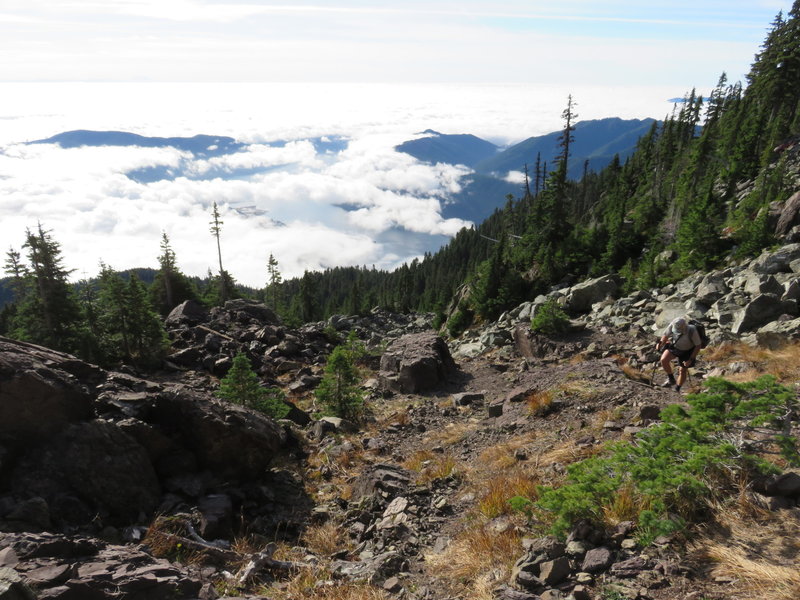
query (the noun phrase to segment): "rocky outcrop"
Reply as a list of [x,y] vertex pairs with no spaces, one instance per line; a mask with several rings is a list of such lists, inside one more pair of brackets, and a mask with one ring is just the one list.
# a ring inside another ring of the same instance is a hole
[[380,367],[380,379],[384,388],[407,393],[416,393],[433,390],[447,380],[448,375],[454,372],[456,368],[447,345],[442,338],[433,333],[423,333],[419,334],[409,334],[398,339],[391,344],[381,358]]
[[112,545],[97,539],[82,536],[68,537],[44,533],[0,534],[0,567],[12,571],[19,579],[20,590],[33,588],[37,590],[36,595],[27,595],[24,591],[11,598],[63,600],[81,599],[174,600],[197,598],[201,585],[196,575],[186,568],[152,556],[133,546]]
[[199,506],[213,489],[241,502],[255,492],[251,506],[271,516],[261,519],[267,530],[273,518],[293,520],[292,513],[300,515],[307,505],[298,491],[286,491],[287,506],[279,507],[283,499],[267,498],[258,486],[247,492],[246,487],[257,483],[276,485],[276,474],[269,469],[274,459],[282,452],[288,436],[283,427],[263,414],[210,397],[208,393],[180,384],[159,384],[126,374],[104,371],[63,354],[12,340],[0,339],[0,473],[0,531],[30,531],[83,529],[98,532],[105,528],[148,523],[156,511],[163,512],[182,506]]

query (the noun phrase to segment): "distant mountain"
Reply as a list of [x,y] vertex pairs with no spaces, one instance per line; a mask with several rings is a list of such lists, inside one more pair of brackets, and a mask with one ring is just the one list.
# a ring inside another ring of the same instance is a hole
[[[428,129],[423,137],[396,145],[396,150],[407,153],[422,161],[433,163],[461,164],[471,167],[475,172],[461,179],[462,191],[452,196],[442,207],[442,215],[446,218],[459,218],[479,223],[506,204],[509,193],[519,198],[523,192],[523,184],[508,181],[508,174],[513,171],[522,172],[527,164],[531,180],[535,177],[534,170],[538,153],[550,172],[554,168],[559,151],[558,140],[560,131],[530,138],[504,149],[473,135],[463,134],[444,134]],[[583,175],[584,164],[587,159],[589,170],[600,171],[610,163],[616,154],[623,161],[632,154],[640,137],[647,133],[654,123],[655,119],[627,120],[616,118],[583,121],[576,123],[568,170],[569,178],[578,179]]]
[[190,137],[149,137],[127,132],[117,131],[105,131],[75,130],[57,134],[49,138],[30,142],[32,144],[57,144],[64,148],[73,148],[85,146],[107,146],[128,147],[132,146],[147,147],[170,147],[189,152],[200,157],[215,157],[240,151],[247,146],[233,138],[223,136],[197,135]]
[[[74,130],[57,134],[49,138],[28,142],[32,144],[57,144],[64,148],[116,146],[121,147],[173,148],[192,154],[195,159],[206,159],[234,154],[245,151],[249,145],[227,136],[197,135],[190,137],[154,137],[119,131]],[[229,179],[244,178],[257,174],[288,167],[292,165],[278,165],[234,168],[210,166],[205,172],[198,173],[186,168],[189,161],[181,160],[177,166],[156,165],[130,170],[124,174],[137,183],[150,183],[163,180],[173,180],[179,177],[196,180]],[[347,148],[350,140],[341,136],[312,137],[305,140],[312,143],[319,154],[334,154]],[[272,140],[264,144],[278,148],[286,146],[290,141],[285,140]]]
[[488,159],[497,154],[500,148],[494,144],[470,134],[444,134],[428,129],[422,133],[426,136],[413,140],[407,141],[395,147],[397,151],[407,153],[421,161],[432,163],[460,164],[472,167],[484,160]]
[[[655,121],[654,119],[632,120],[625,120],[618,118],[582,121],[576,124],[568,169],[570,178],[577,179],[582,176],[584,163],[588,158],[590,170],[598,171],[607,166],[616,154],[623,161],[632,153],[639,138],[647,132]],[[532,173],[536,160],[537,154],[541,154],[541,160],[546,161],[550,169],[555,168],[555,160],[559,153],[558,139],[562,132],[558,131],[541,136],[529,138],[505,150],[490,158],[484,159],[475,165],[475,170],[484,174],[497,174],[504,177],[509,171],[523,171],[525,164]]]

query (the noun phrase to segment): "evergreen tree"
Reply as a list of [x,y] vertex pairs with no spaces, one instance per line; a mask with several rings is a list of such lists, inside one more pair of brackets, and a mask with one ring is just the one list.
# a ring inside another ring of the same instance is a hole
[[6,265],[10,267],[12,276],[20,276],[19,286],[22,295],[17,304],[17,312],[12,322],[11,333],[17,338],[68,352],[77,352],[81,345],[83,317],[68,277],[71,272],[63,266],[60,246],[40,224],[35,232],[26,231],[26,240],[23,246],[27,251],[28,265],[23,267],[19,262],[20,254],[10,255]]
[[198,300],[198,294],[193,284],[181,271],[177,265],[177,260],[166,232],[162,232],[162,236],[160,245],[161,253],[158,258],[159,269],[149,290],[149,297],[151,302],[157,309],[160,314],[167,315],[177,305],[187,300]]
[[239,353],[234,357],[232,365],[226,376],[220,382],[220,386],[216,393],[217,396],[230,402],[248,407],[276,419],[284,418],[290,410],[284,401],[279,389],[269,389],[262,387],[259,377],[252,369],[251,362],[245,354]]
[[336,347],[329,356],[324,372],[324,376],[315,393],[316,397],[327,410],[334,415],[345,419],[358,420],[364,413],[364,399],[358,384],[361,378],[361,374],[356,364],[359,354],[364,350],[351,333],[347,343]]
[[282,277],[278,267],[278,262],[271,253],[270,253],[267,265],[268,276],[267,287],[265,291],[265,300],[269,300],[272,308],[277,313],[279,309],[279,302],[280,286],[282,282]]
[[150,306],[144,286],[134,273],[127,282],[118,273],[108,266],[101,264],[101,270],[97,306],[97,317],[101,334],[101,344],[106,360],[111,363],[122,361],[144,367],[153,366],[162,358],[167,342],[166,334],[160,318]]
[[215,237],[218,251],[219,271],[219,277],[218,281],[219,289],[219,304],[224,304],[229,298],[229,278],[223,268],[221,253],[220,237],[222,221],[220,215],[216,202],[213,202],[212,211],[212,220],[209,224],[211,225],[210,230],[211,234]]

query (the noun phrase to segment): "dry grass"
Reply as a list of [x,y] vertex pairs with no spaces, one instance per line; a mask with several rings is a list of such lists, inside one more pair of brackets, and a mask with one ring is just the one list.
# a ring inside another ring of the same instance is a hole
[[388,600],[389,595],[380,588],[366,584],[360,584],[331,581],[324,571],[305,569],[297,573],[286,581],[278,585],[267,586],[261,590],[263,596],[275,600]]
[[478,500],[478,511],[488,518],[492,518],[513,512],[508,500],[513,497],[520,496],[527,498],[532,501],[538,500],[537,486],[540,482],[520,469],[516,469],[491,478],[485,485],[481,486],[482,492]]
[[707,349],[703,355],[705,361],[724,364],[734,362],[744,362],[753,364],[754,368],[741,373],[733,374],[727,377],[734,381],[749,381],[763,374],[772,374],[781,382],[792,382],[800,379],[800,342],[793,342],[775,350],[759,347],[755,347],[739,342],[727,342],[718,346]]
[[347,549],[352,545],[349,537],[345,535],[346,531],[338,521],[332,520],[321,524],[311,526],[305,529],[301,538],[302,543],[314,554],[318,556],[328,556],[343,549]]
[[520,449],[528,446],[535,441],[537,436],[533,434],[521,435],[507,441],[487,447],[479,456],[478,463],[495,472],[513,467],[518,463],[515,453]]
[[465,423],[451,423],[441,430],[431,432],[426,438],[427,444],[431,446],[441,445],[444,446],[451,446],[462,442],[478,429],[478,422],[467,422]]
[[528,395],[525,400],[529,414],[536,416],[546,414],[551,408],[556,392],[553,390],[545,390],[541,391],[535,391]]
[[784,511],[770,512],[752,503],[743,491],[738,497],[712,505],[716,523],[696,538],[690,547],[692,559],[715,564],[710,577],[726,576],[737,579],[739,598],[757,600],[793,600],[797,598],[800,587],[800,570],[797,563],[797,557],[800,552],[800,520],[795,512]]
[[143,541],[150,549],[153,556],[164,558],[185,564],[199,564],[206,561],[206,554],[198,549],[184,545],[182,539],[188,537],[188,531],[182,518],[159,515],[152,522],[148,528]]
[[479,523],[474,525],[458,535],[443,553],[426,555],[427,572],[441,581],[450,583],[459,597],[467,597],[478,600],[487,600],[491,597],[491,589],[509,577],[512,567],[520,552],[520,535],[513,527],[501,532]]
[[428,450],[419,450],[408,459],[402,463],[403,467],[418,474],[417,483],[425,484],[435,480],[457,475],[463,472],[455,458],[449,454],[438,454]]

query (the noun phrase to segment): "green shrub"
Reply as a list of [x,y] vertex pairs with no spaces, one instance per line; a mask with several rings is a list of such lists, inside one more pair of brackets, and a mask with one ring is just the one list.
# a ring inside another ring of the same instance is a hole
[[[741,476],[750,477],[758,473],[776,472],[778,468],[755,455],[776,445],[789,464],[800,464],[796,440],[785,433],[785,415],[792,413],[797,403],[793,390],[777,384],[774,377],[764,376],[753,382],[738,384],[719,378],[710,378],[704,385],[704,392],[687,396],[688,410],[676,404],[662,411],[662,422],[639,433],[632,442],[622,442],[611,445],[606,454],[581,461],[568,467],[568,483],[560,488],[542,487],[536,507],[553,517],[553,532],[559,536],[565,534],[576,520],[585,518],[601,523],[621,495],[633,496],[634,506],[639,507],[638,532],[641,543],[646,544],[660,535],[676,531],[704,508],[707,499],[730,487]],[[758,433],[753,440],[743,440],[746,432]]]
[[551,335],[566,331],[569,325],[569,317],[554,300],[549,300],[538,307],[531,322],[531,329],[536,333]]
[[458,308],[447,321],[447,327],[448,333],[452,338],[456,338],[462,334],[472,323],[473,319],[473,314],[470,310],[462,308]]
[[338,417],[357,420],[361,417],[364,411],[364,399],[358,384],[361,378],[361,374],[355,363],[365,355],[364,347],[352,331],[346,343],[337,347],[331,352],[326,365],[323,378],[315,393],[316,397],[325,408],[328,413]]
[[284,418],[291,409],[285,404],[283,392],[276,388],[262,388],[259,377],[252,369],[250,361],[245,354],[239,353],[233,360],[232,366],[228,373],[220,382],[216,395],[221,398],[237,404],[243,405],[276,419]]

